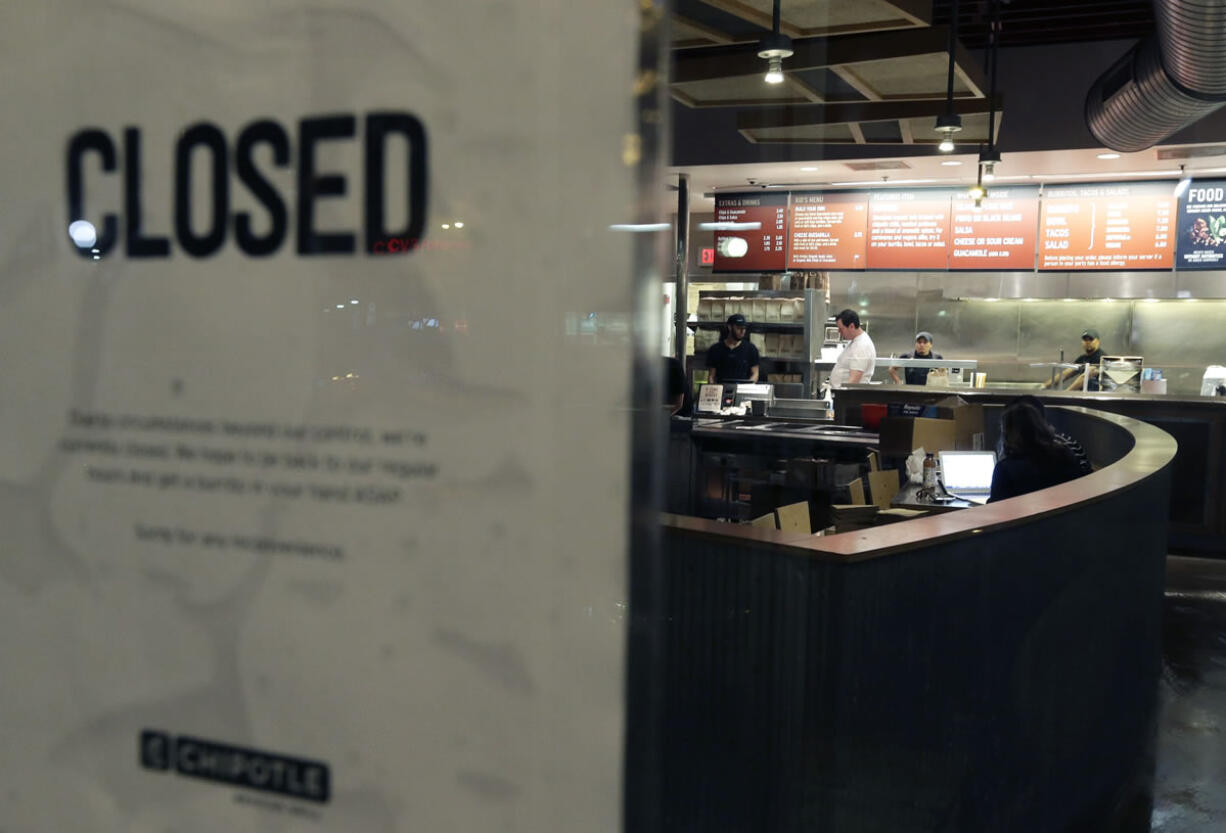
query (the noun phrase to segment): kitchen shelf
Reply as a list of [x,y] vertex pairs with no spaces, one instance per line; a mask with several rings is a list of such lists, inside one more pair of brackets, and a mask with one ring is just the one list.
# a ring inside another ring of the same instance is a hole
[[[738,300],[748,302],[775,299],[803,300],[803,308],[797,307],[795,311],[799,317],[794,320],[780,321],[761,321],[747,315],[747,332],[759,334],[780,333],[801,334],[807,354],[769,355],[758,345],[761,358],[781,365],[790,366],[802,378],[800,383],[806,397],[813,397],[816,376],[814,362],[819,360],[827,315],[825,292],[821,290],[804,289],[800,290],[739,290],[699,291],[699,305],[705,300]],[[726,316],[717,320],[703,320],[687,323],[690,328],[707,333],[726,325]],[[706,366],[703,362],[707,347],[695,348],[695,365],[687,365],[691,371]],[[734,306],[729,314],[741,311]],[[789,347],[801,346],[790,342]]]
[[[777,362],[802,363],[808,364],[808,359],[803,356],[773,356],[764,354],[759,351],[759,355],[761,359],[767,359]],[[687,355],[687,361],[705,361],[705,352],[697,356],[693,354]],[[833,366],[833,362],[829,362],[828,365]]]
[[[747,324],[748,331],[804,331],[804,321],[786,322],[756,322],[752,321]],[[717,329],[726,326],[726,321],[702,321],[688,323],[692,326],[707,329]]]

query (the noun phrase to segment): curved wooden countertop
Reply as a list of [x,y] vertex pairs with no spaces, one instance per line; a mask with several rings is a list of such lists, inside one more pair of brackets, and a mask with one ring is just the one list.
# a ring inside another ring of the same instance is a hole
[[1119,393],[1112,391],[1056,391],[1021,387],[1015,388],[930,387],[918,385],[872,384],[858,384],[838,387],[833,392],[837,402],[838,393],[871,393],[884,395],[902,393],[920,394],[937,398],[956,396],[971,402],[977,400],[1009,399],[1023,395],[1033,395],[1044,401],[1062,405],[1067,404],[1085,405],[1092,408],[1094,402],[1131,403],[1218,408],[1226,408],[1226,397],[1168,394]]
[[1033,493],[977,507],[833,535],[819,536],[795,533],[663,513],[662,524],[665,528],[764,546],[790,554],[849,563],[895,554],[939,541],[964,538],[1017,525],[1038,517],[1070,511],[1081,505],[1097,502],[1116,492],[1131,488],[1169,465],[1178,449],[1175,441],[1168,433],[1145,423],[1127,417],[1081,407],[1068,409],[1126,429],[1133,436],[1134,447],[1119,461],[1083,477]]

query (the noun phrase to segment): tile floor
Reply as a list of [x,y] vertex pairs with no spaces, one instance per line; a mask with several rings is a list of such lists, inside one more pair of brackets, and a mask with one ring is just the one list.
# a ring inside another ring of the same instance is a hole
[[1163,640],[1164,670],[1161,686],[1161,708],[1151,830],[1155,833],[1213,833],[1226,830],[1226,561],[1175,557],[1168,558]]

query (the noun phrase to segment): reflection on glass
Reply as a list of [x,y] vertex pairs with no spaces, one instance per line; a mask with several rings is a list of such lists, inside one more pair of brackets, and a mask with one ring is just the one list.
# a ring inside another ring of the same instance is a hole
[[[84,220],[78,220],[71,223],[68,228],[69,234],[75,245],[83,249],[93,247],[97,241],[97,230],[93,224]],[[98,254],[97,250],[93,254]]]

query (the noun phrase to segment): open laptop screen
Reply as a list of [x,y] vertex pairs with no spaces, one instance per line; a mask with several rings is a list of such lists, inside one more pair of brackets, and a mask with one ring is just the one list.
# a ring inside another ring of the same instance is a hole
[[939,456],[942,469],[942,478],[945,488],[952,493],[961,492],[990,492],[993,473],[996,461],[995,453],[991,451],[940,451]]

